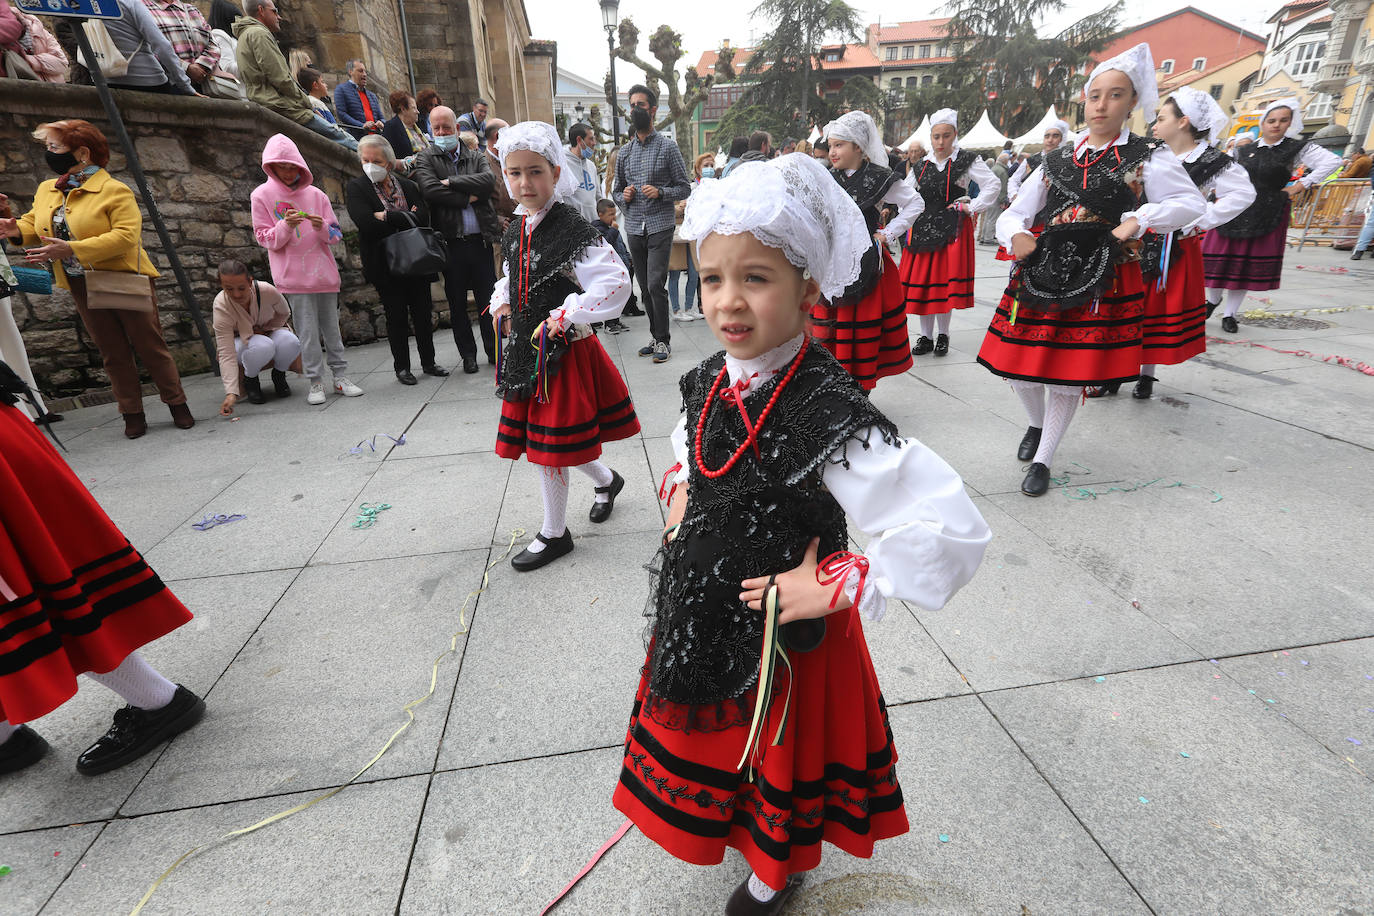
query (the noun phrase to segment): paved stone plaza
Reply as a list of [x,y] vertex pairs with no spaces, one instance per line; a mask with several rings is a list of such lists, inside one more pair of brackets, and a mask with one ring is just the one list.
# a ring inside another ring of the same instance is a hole
[[[160,669],[208,699],[202,725],[127,768],[91,779],[75,774],[75,756],[107,728],[118,698],[94,684],[35,726],[54,746],[43,763],[0,781],[0,911],[7,914],[124,914],[181,853],[345,783],[387,741],[459,624],[459,609],[493,560],[489,589],[467,607],[471,630],[438,668],[438,687],[411,727],[358,784],[298,815],[190,858],[154,895],[145,914],[536,914],[622,821],[609,802],[640,664],[647,572],[664,516],[654,494],[679,408],[678,375],[716,348],[703,322],[674,327],[675,359],[658,368],[636,357],[648,320],[633,318],[634,334],[602,338],[631,385],[644,435],[609,446],[606,457],[629,484],[606,525],[587,524],[592,484],[576,474],[569,514],[578,549],[546,570],[520,576],[502,558],[514,528],[538,529],[539,492],[533,468],[492,454],[497,410],[489,373],[397,385],[385,343],[350,350],[351,373],[367,396],[309,408],[301,379],[293,397],[219,418],[220,382],[210,375],[187,380],[198,426],[182,433],[151,397],[149,435],[129,443],[112,405],[70,412],[57,429],[80,476],[197,618],[145,652]],[[995,535],[979,575],[939,613],[898,606],[866,631],[891,713],[911,830],[864,862],[830,849],[789,914],[1374,914],[1374,378],[1318,359],[1223,344],[1183,367],[1164,367],[1153,401],[1094,400],[1081,407],[1052,468],[1066,482],[1038,500],[1022,496],[1016,447],[1026,424],[1016,396],[973,360],[1006,271],[980,248],[977,309],[955,315],[951,354],[879,385],[874,402],[958,469]],[[558,909],[565,914],[714,914],[748,869],[732,852],[721,869],[685,866],[632,831]],[[1373,305],[1374,263],[1312,248],[1292,252],[1273,310]],[[1244,324],[1234,340],[1374,362],[1374,311],[1356,308],[1285,328]],[[370,530],[350,527],[362,502],[391,504]],[[347,456],[360,439],[405,433],[405,444]],[[190,527],[207,513],[244,513],[248,518],[203,532]],[[458,362],[447,330],[439,359]]]

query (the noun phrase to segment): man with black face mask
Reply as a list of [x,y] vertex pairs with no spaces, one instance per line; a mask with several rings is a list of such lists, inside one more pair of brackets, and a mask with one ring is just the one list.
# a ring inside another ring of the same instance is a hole
[[639,279],[643,301],[649,313],[652,342],[639,350],[639,355],[652,357],[654,364],[665,363],[670,357],[670,329],[667,290],[668,265],[675,223],[674,202],[689,197],[691,186],[685,163],[675,142],[652,128],[656,111],[656,96],[647,86],[635,85],[629,90],[628,98],[634,135],[617,155],[614,198],[625,217],[624,224],[635,274]]

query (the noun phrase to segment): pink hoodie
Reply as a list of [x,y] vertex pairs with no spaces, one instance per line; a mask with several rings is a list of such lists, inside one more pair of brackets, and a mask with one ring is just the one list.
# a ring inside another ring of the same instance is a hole
[[[252,221],[257,242],[268,250],[273,284],[284,294],[338,292],[340,288],[339,271],[329,246],[342,243],[342,232],[327,195],[312,184],[313,176],[294,143],[286,135],[276,134],[267,141],[262,156],[262,167],[268,179],[251,193]],[[295,165],[302,171],[294,187],[288,187],[269,171],[267,165],[276,163]],[[317,230],[309,220],[301,221],[293,230],[283,218],[294,209],[321,217],[324,224]]]

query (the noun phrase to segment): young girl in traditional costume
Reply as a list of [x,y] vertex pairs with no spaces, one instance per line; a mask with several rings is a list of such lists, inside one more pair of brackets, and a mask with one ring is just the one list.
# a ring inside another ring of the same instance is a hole
[[[973,152],[959,149],[956,110],[942,108],[931,117],[931,151],[914,167],[914,185],[924,202],[923,211],[908,231],[900,274],[906,312],[920,316],[921,334],[912,352],[915,357],[933,352],[937,358],[948,354],[952,310],[973,308],[975,241],[973,228],[975,216],[997,204],[1001,184],[984,161]],[[971,181],[979,185],[979,196],[970,202],[967,192]]]
[[[885,708],[857,613],[877,621],[893,598],[937,609],[975,573],[991,535],[954,470],[926,447],[901,435],[836,359],[807,336],[807,317],[818,296],[837,297],[859,277],[861,257],[873,244],[864,216],[820,164],[800,153],[763,163],[742,163],[722,181],[704,183],[689,200],[682,235],[696,243],[705,319],[724,348],[681,378],[685,414],[671,437],[677,462],[654,597],[648,655],[634,705],[614,804],[665,851],[692,864],[719,864],[730,846],[740,851],[753,871],[728,901],[726,914],[776,914],[820,857],[822,839],[856,856],[870,857],[875,842],[908,830]],[[847,552],[846,514],[872,536],[864,556]]]
[[[1263,112],[1259,141],[1237,147],[1236,160],[1248,173],[1257,193],[1254,203],[1238,216],[1209,232],[1202,242],[1208,301],[1213,309],[1225,299],[1221,328],[1228,333],[1238,333],[1237,315],[1248,291],[1279,289],[1292,198],[1323,181],[1342,164],[1339,157],[1314,143],[1302,140],[1301,103],[1291,96],[1271,103]],[[1292,181],[1292,175],[1300,163],[1307,171],[1298,181]]]
[[44,415],[28,386],[4,363],[0,361],[0,774],[18,771],[40,760],[48,749],[47,741],[25,723],[49,714],[77,693],[77,676],[83,674],[117,693],[128,704],[115,713],[111,729],[77,758],[77,772],[94,776],[124,766],[201,721],[206,704],[189,690],[166,679],[143,659],[138,649],[188,622],[192,615],[152,571],[33,422],[13,406],[23,399]]
[[[1138,104],[1152,120],[1158,98],[1153,63],[1148,45],[1141,44],[1095,67],[1083,91],[1089,133],[1074,146],[1056,148],[1023,186],[1016,200],[997,221],[998,239],[1019,261],[987,333],[977,359],[993,372],[1010,380],[1028,413],[1030,424],[1018,448],[1018,458],[1032,462],[1020,489],[1030,497],[1047,492],[1052,458],[1086,387],[1136,379],[1141,365],[1144,292],[1139,263],[1126,243],[1150,228],[1162,233],[1182,228],[1203,214],[1205,201],[1176,157],[1161,144],[1134,135],[1123,125]],[[1042,208],[1050,224],[1038,239],[1029,231]]]
[[506,184],[518,207],[501,243],[506,275],[496,283],[491,304],[492,315],[509,341],[502,349],[497,368],[497,393],[503,399],[495,453],[516,460],[523,454],[540,468],[544,519],[536,539],[510,562],[519,571],[535,570],[573,550],[572,536],[565,523],[569,486],[566,469],[575,468],[592,478],[596,496],[588,518],[597,524],[609,518],[625,480],[599,460],[603,443],[634,436],[640,428],[626,385],[589,325],[618,318],[630,294],[627,270],[602,235],[565,202],[576,191],[556,128],[544,122],[523,122],[501,130],[500,159]]
[[[1066,121],[1061,119],[1056,121],[1045,129],[1042,136],[1042,150],[1022,161],[1008,180],[1007,195],[1009,201],[1014,201],[1026,179],[1043,164],[1044,157],[1064,144],[1073,145],[1077,139]],[[1038,213],[1030,229],[1031,233],[1037,238],[1044,228],[1043,213]],[[1000,243],[995,256],[997,260],[1008,261],[1016,260]]]
[[[825,296],[813,309],[815,339],[838,359],[864,390],[872,390],[880,378],[903,373],[913,366],[897,268],[887,248],[889,241],[899,237],[921,212],[922,199],[887,166],[887,155],[878,130],[868,113],[852,110],[826,126],[825,131],[833,178],[858,206],[869,230],[870,244],[861,254],[860,275],[845,289]],[[897,213],[885,227],[878,227],[883,204],[895,205]]]
[[[1208,313],[1203,270],[1202,233],[1237,216],[1254,202],[1256,195],[1247,172],[1229,156],[1213,146],[1229,119],[1209,93],[1183,86],[1162,104],[1153,129],[1155,136],[1166,143],[1208,201],[1204,215],[1170,236],[1147,232],[1142,268],[1146,288],[1140,375],[1132,394],[1135,399],[1148,399],[1152,393],[1158,365],[1177,365],[1205,351],[1205,323]],[[1087,398],[1117,393],[1119,382],[1088,389]]]

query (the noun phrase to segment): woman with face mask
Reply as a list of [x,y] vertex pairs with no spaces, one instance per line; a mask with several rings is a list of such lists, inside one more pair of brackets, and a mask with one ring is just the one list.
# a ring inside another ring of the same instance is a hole
[[412,373],[408,336],[413,328],[422,367],[435,365],[432,323],[433,308],[429,276],[407,277],[390,272],[384,249],[384,240],[392,234],[412,227],[429,225],[429,211],[418,185],[396,173],[396,161],[392,146],[382,137],[373,134],[360,140],[358,153],[365,175],[350,181],[345,190],[346,207],[359,233],[360,254],[364,276],[376,288],[384,308],[394,371],[401,384],[414,385],[418,382]]

